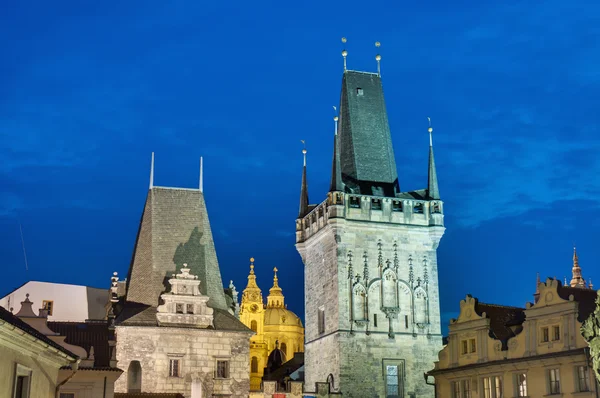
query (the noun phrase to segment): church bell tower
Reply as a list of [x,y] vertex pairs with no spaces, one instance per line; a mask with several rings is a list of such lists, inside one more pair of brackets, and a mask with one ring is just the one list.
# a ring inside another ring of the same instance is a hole
[[425,189],[403,192],[400,187],[385,104],[380,73],[348,70],[344,67],[339,108],[334,137],[332,173],[330,190],[325,200],[315,205],[309,204],[305,149],[299,215],[296,221],[296,246],[305,265],[305,389],[312,392],[317,382],[333,381],[331,387],[342,392],[345,397],[434,397],[433,387],[425,383],[423,374],[430,370],[442,346],[437,265],[437,249],[444,232],[443,203],[440,199],[430,129],[428,185]]

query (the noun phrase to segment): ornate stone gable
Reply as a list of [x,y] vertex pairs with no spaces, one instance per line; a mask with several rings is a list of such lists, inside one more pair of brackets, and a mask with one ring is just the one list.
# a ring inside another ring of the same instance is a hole
[[172,278],[168,280],[171,287],[169,292],[161,295],[164,304],[158,306],[156,315],[159,326],[187,326],[201,328],[213,327],[213,309],[206,305],[210,297],[200,294],[200,282],[197,276],[190,274],[190,270],[184,262],[179,274],[173,274]]

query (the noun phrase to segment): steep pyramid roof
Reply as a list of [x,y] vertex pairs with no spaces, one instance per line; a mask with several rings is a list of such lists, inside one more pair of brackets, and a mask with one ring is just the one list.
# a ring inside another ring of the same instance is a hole
[[200,290],[203,295],[209,296],[208,305],[213,308],[227,310],[227,305],[203,193],[195,189],[152,187],[149,191],[142,216],[127,280],[126,295],[126,303],[136,303],[154,307],[159,304],[160,295],[167,290],[167,279],[186,262],[191,271],[201,281]]

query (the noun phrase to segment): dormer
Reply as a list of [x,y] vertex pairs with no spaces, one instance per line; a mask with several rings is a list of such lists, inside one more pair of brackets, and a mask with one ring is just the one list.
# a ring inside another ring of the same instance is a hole
[[197,276],[191,274],[187,264],[183,264],[180,273],[172,276],[168,281],[170,285],[170,292],[161,295],[164,304],[158,306],[156,315],[159,326],[183,326],[201,328],[213,327],[213,309],[206,305],[210,297],[200,294],[200,282]]

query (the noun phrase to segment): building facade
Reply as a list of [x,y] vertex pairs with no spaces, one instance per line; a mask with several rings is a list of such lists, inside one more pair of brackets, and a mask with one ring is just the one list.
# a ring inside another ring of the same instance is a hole
[[117,360],[124,373],[115,386],[115,392],[179,393],[188,398],[215,396],[247,397],[249,390],[249,340],[253,333],[236,318],[230,302],[226,299],[203,194],[201,190],[191,189],[156,187],[151,183],[142,217],[126,284],[125,297],[118,298],[118,284],[113,284],[113,299],[115,303],[117,346]]
[[573,277],[569,286],[563,286],[560,281],[549,278],[543,283],[538,281],[534,301],[521,308],[482,303],[470,296],[460,302],[460,315],[450,322],[448,343],[440,352],[434,370],[428,373],[435,378],[437,397],[466,398],[535,397],[553,396],[570,397],[597,397],[597,386],[592,370],[587,344],[581,333],[581,325],[595,309],[597,294],[582,278],[576,253],[574,253]]
[[426,189],[404,192],[400,190],[380,74],[345,70],[343,74],[339,114],[336,118],[331,185],[326,199],[317,205],[309,205],[305,149],[299,213],[296,223],[296,246],[305,265],[305,390],[312,391],[317,382],[332,381],[334,389],[349,397],[432,397],[435,389],[425,383],[423,375],[430,367],[442,345],[438,288],[437,249],[444,232],[443,203],[440,199],[432,147],[430,139],[428,185]]
[[251,374],[250,387],[253,392],[261,389],[261,384],[270,353],[278,346],[284,357],[284,361],[290,360],[296,353],[304,352],[304,329],[298,316],[286,308],[284,295],[278,283],[277,268],[273,269],[275,273],[272,287],[269,291],[266,304],[264,303],[261,290],[257,284],[254,269],[254,259],[251,257],[250,271],[248,278],[248,284],[243,292],[240,308],[240,319],[242,323],[256,333],[250,340],[250,368]]

